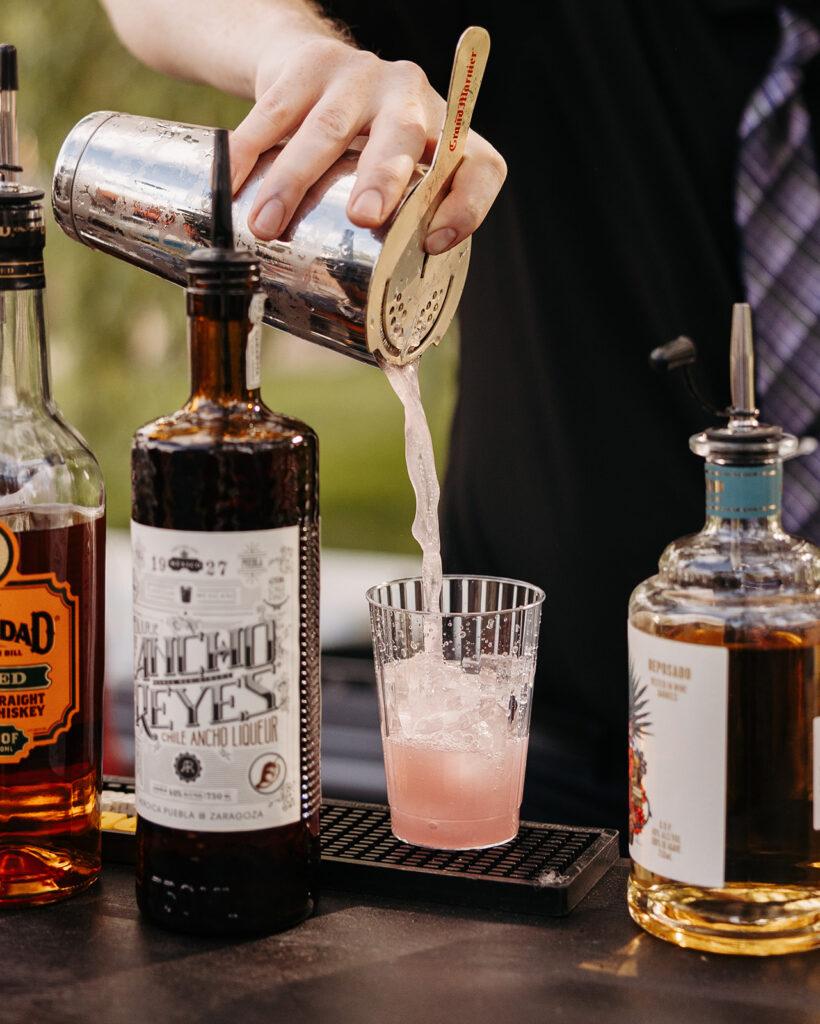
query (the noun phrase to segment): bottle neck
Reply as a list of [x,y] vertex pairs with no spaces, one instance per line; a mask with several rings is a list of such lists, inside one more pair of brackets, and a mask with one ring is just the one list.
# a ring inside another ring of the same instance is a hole
[[782,499],[782,461],[778,459],[751,465],[723,463],[707,459],[705,468],[706,486],[706,506],[707,528],[724,529],[730,526],[734,529],[749,533],[764,531],[779,530]]
[[0,407],[5,411],[21,408],[35,410],[39,408],[51,409],[51,397],[46,340],[44,290],[40,287],[30,289],[0,290]]
[[215,303],[212,296],[188,293],[188,328],[191,374],[191,395],[187,408],[202,410],[208,406],[255,405],[260,402],[259,387],[259,327],[252,322],[252,309],[255,304],[253,292],[249,291],[241,302]]

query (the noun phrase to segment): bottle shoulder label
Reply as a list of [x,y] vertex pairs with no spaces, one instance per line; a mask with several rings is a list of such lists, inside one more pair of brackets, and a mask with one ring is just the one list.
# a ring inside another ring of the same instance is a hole
[[230,832],[272,828],[300,820],[300,658],[299,527],[295,526],[259,531],[207,532],[158,529],[131,522],[134,602],[135,746],[136,803],[138,815],[159,825],[197,831]]
[[249,309],[249,317],[251,325],[247,340],[246,351],[246,387],[250,390],[258,390],[261,385],[261,340],[263,316],[265,307],[265,296],[264,292],[258,292],[252,298]]
[[20,545],[27,539],[24,533],[20,539],[6,526],[0,522],[0,765],[19,763],[37,747],[53,744],[57,737],[68,730],[79,707],[79,623],[78,602],[68,583],[49,572],[25,574],[19,571]]
[[646,869],[679,882],[704,887],[721,887],[725,881],[725,842],[728,688],[729,656],[726,647],[689,643],[650,635],[628,624],[629,657],[629,853],[634,861]]

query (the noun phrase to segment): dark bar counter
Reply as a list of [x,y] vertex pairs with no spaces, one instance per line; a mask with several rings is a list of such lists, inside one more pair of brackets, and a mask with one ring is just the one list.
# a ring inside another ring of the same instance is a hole
[[163,931],[142,921],[133,894],[133,867],[106,862],[100,881],[83,894],[56,905],[0,913],[3,952],[0,1021],[74,1024],[298,1024],[311,1022],[401,1024],[459,1024],[602,1021],[611,1024],[705,1022],[794,1024],[820,1020],[820,952],[766,958],[732,957],[682,950],[645,934],[629,918],[624,901],[628,863],[619,859],[566,917],[543,917],[330,890],[324,892],[317,914],[296,928],[267,937],[238,940],[198,939]]

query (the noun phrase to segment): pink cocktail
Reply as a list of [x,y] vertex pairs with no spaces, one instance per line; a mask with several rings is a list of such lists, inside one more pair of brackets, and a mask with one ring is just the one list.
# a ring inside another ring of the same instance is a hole
[[415,845],[447,849],[467,849],[494,846],[508,841],[517,836],[528,740],[521,738],[509,742],[502,751],[490,752],[440,749],[418,743],[397,741],[389,738],[383,743],[392,832],[399,838]]
[[374,588],[368,593],[377,673],[383,745],[392,830],[398,838],[417,845],[441,849],[472,849],[499,845],[517,836],[525,770],[542,590],[516,581],[485,578],[443,577],[442,610],[432,613],[424,609],[425,593],[421,580],[398,581]]

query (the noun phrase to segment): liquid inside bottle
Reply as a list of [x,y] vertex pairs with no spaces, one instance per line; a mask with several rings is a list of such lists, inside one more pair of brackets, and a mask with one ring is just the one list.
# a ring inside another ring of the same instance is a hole
[[[733,410],[728,425],[692,438],[692,449],[706,457],[707,519],[702,532],[672,543],[661,557],[658,574],[638,586],[630,602],[630,853],[633,863],[628,892],[629,912],[647,931],[682,946],[727,953],[764,954],[803,950],[820,945],[820,801],[814,792],[813,767],[820,760],[820,553],[816,548],[785,533],[780,524],[782,458],[793,453],[796,439],[758,423],[749,397],[738,399],[733,387]],[[733,344],[744,344],[746,372],[751,361],[749,307],[737,308]]]

